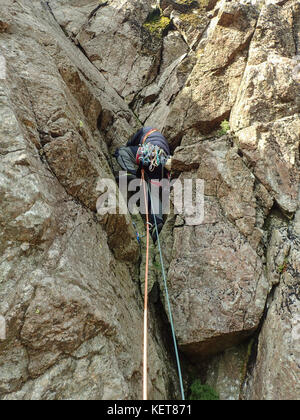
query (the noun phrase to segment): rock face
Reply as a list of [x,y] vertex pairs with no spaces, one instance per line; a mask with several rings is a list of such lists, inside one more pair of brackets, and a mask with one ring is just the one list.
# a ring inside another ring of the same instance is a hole
[[[272,245],[281,251],[276,255],[269,255],[268,262],[268,268],[270,272],[277,272],[277,281],[273,278],[276,283],[273,290],[272,298],[269,302],[268,312],[259,337],[257,352],[257,359],[253,369],[251,377],[249,376],[245,386],[245,399],[260,399],[261,394],[267,400],[283,399],[292,400],[298,398],[300,393],[299,380],[299,349],[300,339],[299,316],[300,312],[299,295],[299,264],[300,260],[299,227],[294,225],[287,229],[274,229],[272,239]],[[292,390],[290,384],[295,384]],[[300,217],[298,213],[296,220]]]
[[[102,217],[96,211],[97,200],[103,192],[98,181],[108,179],[114,184],[114,163],[111,153],[143,124],[156,126],[166,134],[174,153],[173,174],[178,182],[204,180],[204,217],[201,223],[192,223],[186,209],[178,215],[173,205],[161,235],[161,239],[177,339],[184,364],[184,381],[188,393],[190,367],[202,366],[200,374],[204,382],[217,389],[221,399],[300,399],[299,379],[300,189],[300,86],[299,79],[300,9],[298,0],[275,1],[183,0],[138,1],[134,0],[78,0],[20,1],[2,0],[0,21],[0,399],[140,399],[142,390],[143,277],[145,266],[144,239],[138,244],[131,216],[119,214]],[[179,388],[167,322],[167,309],[157,250],[152,244],[150,266],[149,399],[179,399]],[[144,223],[140,217],[133,217],[139,233],[143,236]]]
[[[226,346],[232,345],[257,327],[263,311],[268,290],[268,286],[261,260],[255,251],[261,238],[260,227],[256,225],[257,191],[255,191],[255,179],[238,154],[231,148],[225,138],[212,142],[202,142],[196,146],[189,146],[190,152],[186,156],[194,155],[194,161],[199,163],[195,176],[205,180],[205,218],[200,226],[184,226],[174,229],[174,243],[169,273],[170,284],[174,299],[175,315],[179,342],[185,352],[201,356],[218,352]],[[175,154],[177,166],[180,161],[180,150]],[[182,177],[190,176],[190,172],[183,172]]]
[[[257,23],[257,28],[250,47],[248,63],[235,105],[232,110],[231,119],[233,129],[237,132],[239,146],[253,166],[255,175],[265,187],[273,193],[277,202],[283,210],[292,213],[296,211],[298,202],[299,180],[299,111],[300,107],[299,86],[292,75],[295,65],[294,59],[299,44],[295,35],[295,30],[299,12],[299,5],[296,4],[292,7],[280,7],[272,5],[263,10]],[[279,27],[279,22],[285,21],[284,25]]]
[[[0,312],[6,321],[6,339],[0,342],[0,399],[139,399],[141,394],[142,301],[138,286],[135,266],[139,258],[139,249],[129,215],[121,219],[109,218],[104,225],[95,212],[98,179],[113,177],[108,161],[108,147],[113,140],[119,141],[137,128],[133,114],[101,75],[79,50],[67,39],[45,4],[36,2],[18,4],[7,3],[7,10],[15,18],[11,29],[1,36],[1,51],[6,59],[6,79],[1,81],[1,138],[0,142],[1,164],[1,208],[0,217],[1,231]],[[152,398],[168,398],[173,392],[172,370],[160,332],[156,327],[157,321],[151,320],[152,332],[150,336],[150,362],[153,367],[149,384]]]
[[[177,142],[193,128],[202,133],[207,134],[220,123],[229,117],[231,109],[234,105],[247,60],[247,49],[254,32],[257,16],[257,8],[235,4],[233,10],[231,3],[225,2],[210,23],[196,52],[197,60],[185,86],[177,97],[166,124],[166,130],[171,142]],[[186,109],[185,113],[179,112],[180,109]]]

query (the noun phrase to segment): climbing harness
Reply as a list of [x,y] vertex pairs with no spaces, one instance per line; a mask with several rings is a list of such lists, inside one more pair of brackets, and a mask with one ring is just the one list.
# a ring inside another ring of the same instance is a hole
[[185,395],[184,391],[182,373],[175,331],[174,323],[170,301],[166,276],[159,234],[156,216],[153,210],[153,202],[150,189],[146,186],[144,169],[142,169],[142,180],[144,191],[144,196],[146,212],[147,236],[146,262],[145,275],[145,289],[144,312],[144,348],[143,371],[143,399],[147,401],[148,395],[147,387],[148,379],[148,374],[147,370],[148,362],[148,355],[147,351],[148,339],[147,333],[148,327],[148,282],[149,260],[149,241],[150,231],[149,227],[148,198],[147,192],[149,192],[152,213],[154,217],[155,226],[160,257],[164,286],[169,315],[176,358],[182,400],[185,400]]
[[165,166],[165,164],[169,158],[163,149],[162,149],[156,145],[150,144],[152,143],[146,143],[148,144],[140,145],[136,157],[136,161],[137,165],[143,164],[141,165],[144,167],[148,167],[150,171],[151,172],[152,172],[161,165]]
[[146,133],[142,140],[141,144],[139,146],[136,156],[136,162],[139,167],[140,163],[144,167],[148,167],[149,171],[152,172],[157,168],[161,166],[163,171],[164,166],[166,165],[170,158],[164,150],[158,146],[150,143],[146,143],[147,138],[152,134],[159,131],[156,129],[152,129]]

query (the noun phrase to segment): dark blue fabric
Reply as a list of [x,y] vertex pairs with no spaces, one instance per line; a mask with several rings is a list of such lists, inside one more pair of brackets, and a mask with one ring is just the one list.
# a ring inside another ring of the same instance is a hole
[[[147,138],[146,143],[150,143],[159,147],[164,150],[167,155],[170,155],[170,150],[169,145],[167,141],[163,135],[158,131],[157,131],[153,133]],[[145,127],[141,129],[128,141],[127,146],[130,147],[137,147],[141,144],[144,137],[147,133],[153,129],[152,127]],[[136,151],[137,153],[137,148]]]
[[136,157],[139,147],[140,146],[129,146],[129,148],[134,155]]
[[[140,130],[128,141],[127,146],[120,149],[115,154],[121,167],[129,172],[139,178],[141,177],[141,166],[135,171],[136,162],[135,160],[140,143],[141,144],[144,137],[153,128],[149,127],[145,127]],[[153,210],[158,206],[159,210],[156,216],[158,225],[163,225],[162,204],[161,200],[159,196],[152,196],[153,208],[152,208],[150,195],[148,198],[150,221],[154,226],[154,217]],[[163,149],[168,156],[170,155],[170,149],[167,141],[163,135],[159,132],[154,132],[147,138],[146,143],[150,143]],[[146,179],[148,183],[152,180],[160,180],[168,175],[167,171],[161,165],[152,172],[149,171],[149,168],[144,168]]]

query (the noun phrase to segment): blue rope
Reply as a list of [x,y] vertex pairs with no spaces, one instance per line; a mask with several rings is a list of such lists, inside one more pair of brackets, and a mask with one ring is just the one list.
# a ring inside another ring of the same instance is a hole
[[161,265],[164,284],[166,294],[166,298],[168,307],[170,321],[175,352],[177,365],[178,373],[180,384],[182,400],[185,400],[185,395],[184,391],[182,374],[181,370],[181,366],[179,356],[177,343],[176,339],[175,330],[172,312],[169,295],[166,276],[164,265],[162,252],[158,229],[156,216],[154,212],[153,207],[152,198],[150,190],[147,183],[147,185],[150,197],[152,213],[154,218],[156,232],[157,236],[157,240],[160,256]]

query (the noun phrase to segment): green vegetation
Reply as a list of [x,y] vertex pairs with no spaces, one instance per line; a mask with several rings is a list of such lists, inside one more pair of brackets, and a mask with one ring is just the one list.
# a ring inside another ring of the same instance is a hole
[[153,266],[156,267],[154,268],[160,272],[162,270],[162,266],[161,266],[160,262],[156,261],[153,261]]
[[191,386],[191,393],[189,399],[192,400],[203,400],[201,401],[210,400],[218,400],[220,399],[218,394],[214,389],[207,385],[202,385],[200,380],[196,379]]
[[219,137],[220,137],[227,134],[230,130],[230,123],[226,120],[224,120],[221,124],[221,129],[217,132],[219,133],[217,133]]
[[288,267],[288,260],[287,256],[284,260],[283,264],[277,267],[277,272],[280,274],[282,274],[286,272]]
[[143,26],[148,30],[151,34],[160,36],[160,37],[164,36],[167,31],[168,30],[171,23],[171,21],[169,18],[162,15],[160,10],[159,9],[155,9],[152,13],[150,13],[146,21]]

